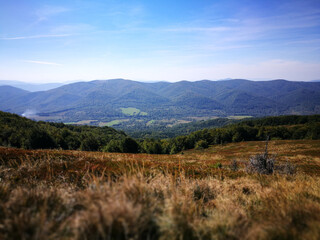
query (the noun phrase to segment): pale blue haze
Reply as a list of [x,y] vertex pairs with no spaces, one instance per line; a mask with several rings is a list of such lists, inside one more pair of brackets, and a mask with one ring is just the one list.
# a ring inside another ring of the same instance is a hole
[[19,80],[29,82],[59,82],[77,80],[85,80],[119,78],[147,81],[167,80],[168,81],[233,78],[264,79],[313,80],[320,79],[320,0],[309,0],[291,1],[287,0],[249,1],[234,0],[208,1],[204,0],[184,1],[137,1],[95,0],[91,1],[71,0],[40,0],[0,0],[0,80]]

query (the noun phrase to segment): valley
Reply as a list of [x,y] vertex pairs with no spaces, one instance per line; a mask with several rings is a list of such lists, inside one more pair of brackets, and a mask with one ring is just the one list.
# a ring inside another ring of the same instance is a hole
[[[0,111],[0,239],[75,239],[79,240],[92,239],[261,239],[317,239],[320,234],[319,227],[320,217],[320,115],[253,118],[240,119],[234,116],[180,124],[170,127],[171,132],[164,132],[166,128],[138,133],[140,138],[131,138],[126,133],[106,126],[102,127],[35,121],[13,114]],[[158,135],[158,139],[149,138]]]
[[112,80],[98,80],[87,82],[78,82],[65,85],[45,91],[31,92],[10,86],[0,86],[0,110],[19,114],[36,120],[62,122],[76,124],[87,124],[97,126],[112,126],[123,130],[150,126],[154,123],[170,126],[180,123],[185,123],[201,119],[211,119],[219,117],[232,117],[236,119],[248,116],[257,117],[275,115],[306,114],[315,114],[320,113],[320,82],[292,82],[283,80],[263,81],[253,81],[238,79],[222,81],[213,81],[205,80],[192,82],[182,81],[174,83],[164,82],[147,83],[121,79]]
[[101,0],[24,0],[20,1],[1,1],[0,8],[0,240],[320,240],[320,0],[195,1]]

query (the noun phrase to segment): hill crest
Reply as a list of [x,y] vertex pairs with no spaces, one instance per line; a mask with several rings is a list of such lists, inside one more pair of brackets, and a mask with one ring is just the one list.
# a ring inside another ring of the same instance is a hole
[[[320,82],[293,82],[281,79],[269,81],[253,81],[242,79],[223,80],[219,81],[202,80],[193,82],[188,81],[147,83],[122,79],[112,79],[110,80],[95,80],[87,82],[78,82],[64,85],[50,90],[38,92],[29,92],[16,89],[10,93],[10,97],[3,99],[0,104],[0,110],[21,114],[31,108],[36,110],[41,118],[38,120],[45,120],[69,122],[74,122],[91,119],[97,120],[101,122],[108,122],[114,120],[128,119],[128,115],[123,114],[122,108],[135,108],[142,112],[148,113],[143,116],[139,115],[130,116],[129,119],[151,120],[172,119],[182,119],[198,117],[221,117],[231,115],[241,115],[260,116],[294,114],[315,114],[320,113]],[[0,85],[0,96],[8,95],[8,91]]]

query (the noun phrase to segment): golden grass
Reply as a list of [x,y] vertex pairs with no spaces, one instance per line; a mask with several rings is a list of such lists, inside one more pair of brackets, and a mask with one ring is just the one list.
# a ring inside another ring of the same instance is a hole
[[[270,141],[270,153],[278,155],[278,162],[289,160],[297,165],[297,173],[292,176],[275,174],[271,175],[248,174],[244,170],[244,163],[240,163],[240,171],[231,171],[228,166],[231,159],[247,160],[249,156],[261,152],[264,147],[264,142],[246,142],[213,147],[205,151],[187,151],[183,154],[171,155],[124,154],[70,151],[42,150],[34,151],[9,148],[0,148],[0,239],[320,239],[320,200],[319,151],[320,141]],[[221,169],[216,167],[217,162],[223,163]]]

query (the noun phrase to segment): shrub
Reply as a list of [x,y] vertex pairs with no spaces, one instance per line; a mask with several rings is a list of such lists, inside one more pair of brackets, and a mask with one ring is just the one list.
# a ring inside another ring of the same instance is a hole
[[90,135],[88,136],[86,136],[81,143],[80,150],[85,151],[97,151],[99,148],[99,143],[95,137]]
[[205,149],[209,147],[208,142],[205,140],[198,140],[200,141],[196,142],[195,147],[195,149],[202,150],[200,149]]
[[237,160],[232,160],[230,165],[230,169],[233,171],[237,171],[239,167],[238,164]]
[[250,172],[255,172],[261,174],[271,174],[275,172],[277,170],[278,173],[291,175],[295,173],[295,166],[287,161],[285,164],[280,164],[282,165],[275,166],[275,158],[274,156],[270,157],[268,154],[268,138],[266,142],[265,154],[258,154],[254,156],[250,157],[249,161],[247,165],[247,171]]
[[257,154],[257,155],[250,157],[249,162],[247,166],[247,170],[250,172],[256,172],[260,174],[271,174],[274,172],[274,168],[275,158],[269,158],[268,155],[262,154]]
[[206,203],[211,200],[215,198],[214,192],[213,192],[207,184],[197,184],[193,190],[193,198],[195,201],[202,200],[203,200],[204,203]]
[[139,151],[139,146],[137,142],[134,139],[127,137],[122,141],[122,152],[127,153],[138,153]]
[[278,172],[282,174],[292,175],[296,172],[296,168],[294,164],[293,164],[288,161],[284,162],[286,163],[280,165],[280,166],[277,167]]
[[119,140],[113,140],[115,139],[111,140],[104,148],[103,151],[108,152],[121,152],[121,141]]
[[222,168],[222,163],[219,162],[215,164],[215,168],[220,169]]
[[254,156],[250,157],[249,162],[247,166],[247,171],[252,172],[256,172],[260,174],[271,174],[274,172],[274,168],[275,158],[273,157],[269,157],[268,151],[268,147],[269,137],[268,135],[266,141],[265,152],[262,154],[258,154]]
[[138,153],[139,151],[139,145],[134,139],[127,137],[125,139],[119,140],[112,140],[104,147],[103,151],[108,152],[112,152],[129,153]]

